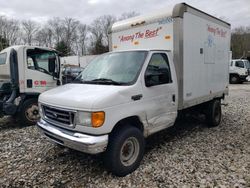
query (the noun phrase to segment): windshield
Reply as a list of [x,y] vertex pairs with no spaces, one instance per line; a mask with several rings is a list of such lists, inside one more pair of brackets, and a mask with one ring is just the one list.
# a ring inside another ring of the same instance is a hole
[[246,68],[249,69],[250,69],[250,62],[246,60],[245,63]]
[[138,75],[147,55],[146,51],[132,51],[128,52],[122,52],[108,53],[94,59],[81,73],[77,78],[76,81],[78,80],[84,83],[103,84],[125,85],[132,84],[137,79]]
[[3,53],[1,54],[0,55],[0,65],[1,65],[5,64],[7,55],[7,53]]

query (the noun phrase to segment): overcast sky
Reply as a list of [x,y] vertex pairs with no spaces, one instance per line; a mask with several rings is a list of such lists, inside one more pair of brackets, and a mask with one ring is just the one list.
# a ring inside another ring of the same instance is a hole
[[[21,20],[26,19],[31,19],[43,23],[47,20],[53,17],[72,17],[79,20],[83,23],[88,24],[97,17],[106,14],[118,16],[125,12],[135,11],[141,14],[145,14],[148,12],[154,12],[159,9],[162,10],[165,6],[167,11],[177,3],[185,0],[0,0],[0,15],[4,15],[10,18],[13,18]],[[212,15],[223,18],[228,22],[231,23],[233,28],[240,26],[250,26],[250,0],[186,0],[185,2]]]

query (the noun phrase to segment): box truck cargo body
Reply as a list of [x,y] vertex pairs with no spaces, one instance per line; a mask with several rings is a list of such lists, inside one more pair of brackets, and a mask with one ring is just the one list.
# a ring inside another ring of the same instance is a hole
[[167,50],[173,53],[173,61],[176,68],[176,73],[178,81],[178,95],[179,101],[178,108],[179,110],[210,100],[215,97],[228,93],[229,68],[228,64],[230,56],[230,25],[225,22],[201,12],[198,10],[187,6],[184,8],[181,4],[175,7],[172,15],[168,13],[156,15],[151,15],[147,17],[142,16],[134,19],[119,22],[113,25],[111,33],[111,50],[115,51],[136,49],[163,50]]
[[78,83],[69,84],[51,90],[40,95],[39,100],[41,119],[37,124],[42,133],[53,142],[84,152],[92,154],[104,152],[104,162],[112,173],[119,176],[124,176],[134,171],[139,165],[143,157],[145,142],[145,138],[154,133],[174,125],[178,114],[191,109],[196,109],[205,114],[208,126],[212,127],[220,124],[221,118],[221,100],[228,94],[230,41],[230,24],[183,3],[175,6],[171,12],[164,12],[133,18],[115,23],[110,30],[110,52],[100,56],[91,62],[77,78]]

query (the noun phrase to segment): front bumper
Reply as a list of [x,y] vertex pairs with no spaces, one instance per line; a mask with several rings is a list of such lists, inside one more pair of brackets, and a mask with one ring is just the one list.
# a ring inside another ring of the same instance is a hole
[[247,79],[245,79],[249,76],[247,75],[240,75],[239,77],[241,81],[247,81]]
[[52,141],[59,144],[85,153],[94,154],[100,153],[105,151],[107,147],[108,141],[108,135],[97,136],[93,136],[76,132],[69,131],[61,128],[56,127],[42,119],[37,123],[37,126],[42,134],[44,135]]

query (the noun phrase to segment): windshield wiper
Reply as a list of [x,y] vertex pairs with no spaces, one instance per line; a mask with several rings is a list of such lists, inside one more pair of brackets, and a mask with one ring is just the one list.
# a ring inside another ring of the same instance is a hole
[[103,78],[97,78],[99,79],[89,80],[91,81],[87,81],[85,82],[96,83],[105,84],[118,85],[122,85],[126,84],[122,82],[118,82],[111,79]]

